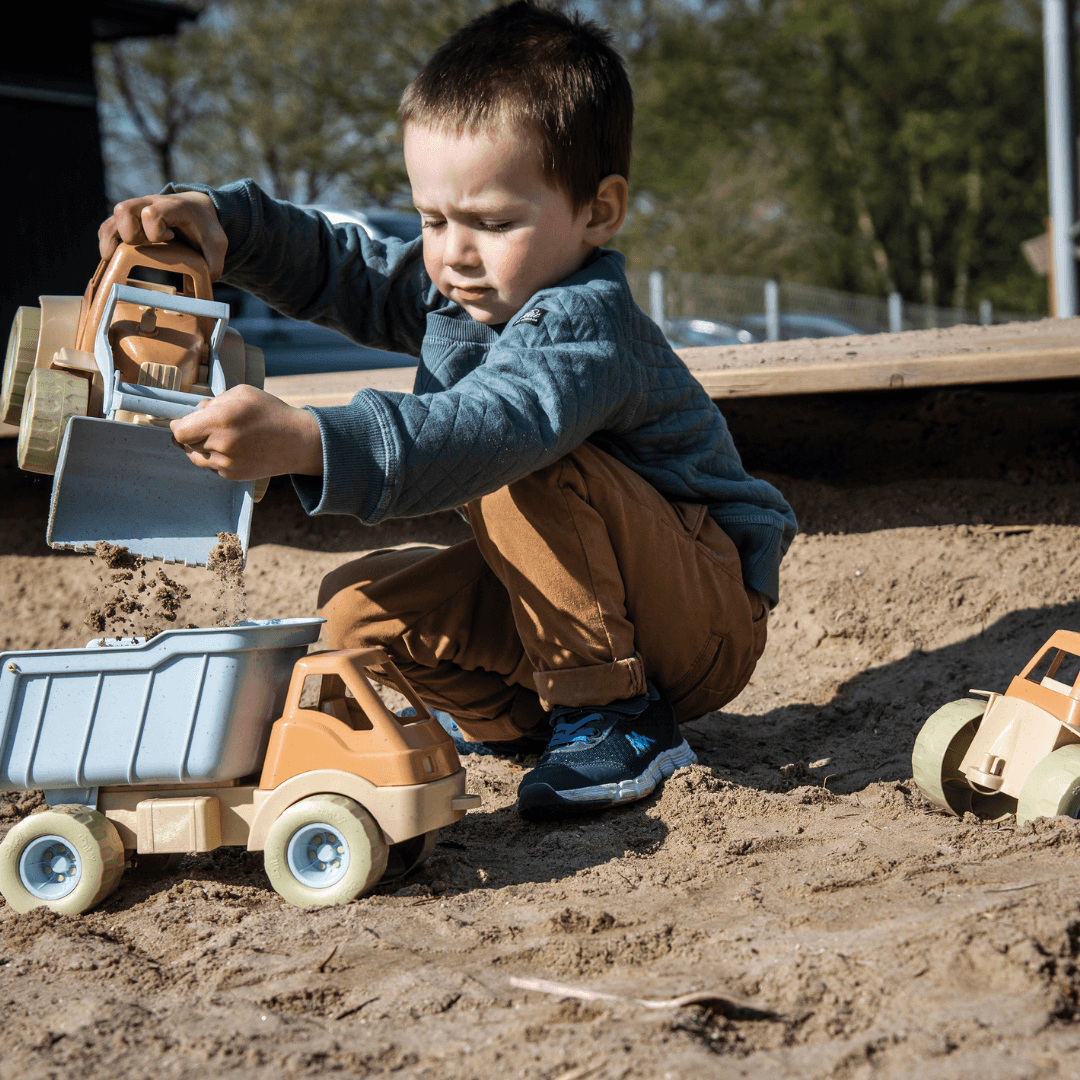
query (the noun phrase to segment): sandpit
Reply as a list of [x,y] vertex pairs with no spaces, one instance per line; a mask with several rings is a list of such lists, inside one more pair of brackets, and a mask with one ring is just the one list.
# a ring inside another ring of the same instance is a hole
[[[1057,473],[1050,482],[993,468],[962,477],[920,476],[852,487],[820,477],[778,479],[804,524],[782,568],[782,602],[771,618],[769,647],[748,689],[725,709],[686,726],[700,763],[675,775],[660,795],[620,811],[557,825],[523,824],[511,807],[527,759],[465,758],[484,806],[444,832],[431,860],[405,882],[338,909],[295,910],[270,890],[258,856],[231,849],[185,859],[159,876],[128,877],[99,910],[75,918],[0,909],[0,1077],[408,1077],[609,1080],[636,1077],[1071,1077],[1080,1075],[1080,823],[1062,819],[986,824],[933,813],[910,781],[910,745],[928,712],[974,687],[998,690],[1056,627],[1080,628],[1080,485]],[[249,618],[311,615],[320,575],[361,551],[410,542],[453,543],[466,527],[451,515],[366,529],[345,519],[305,520],[287,486],[276,482],[257,515],[245,578]],[[49,553],[43,542],[47,486],[4,465],[8,495],[0,539],[0,643],[5,648],[48,648],[87,640],[77,599],[97,581],[84,556]],[[218,599],[206,572],[168,568],[192,595],[179,618],[210,626]],[[0,798],[0,833],[41,802],[31,794]],[[694,991],[711,991],[719,1005],[648,1009],[637,1000],[661,1001]],[[535,979],[615,997],[592,1000],[520,987],[513,979]]]

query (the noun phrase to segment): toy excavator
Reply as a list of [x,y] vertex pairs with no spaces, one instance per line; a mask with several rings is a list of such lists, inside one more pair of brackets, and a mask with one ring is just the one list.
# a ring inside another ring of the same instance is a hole
[[[208,269],[200,253],[179,242],[140,246],[120,245],[110,260],[100,263],[82,297],[40,296],[40,307],[19,307],[9,338],[3,374],[0,419],[19,426],[18,463],[25,470],[54,476],[47,539],[53,548],[86,549],[104,540],[149,558],[204,566],[221,533],[237,534],[246,557],[253,503],[265,491],[266,481],[237,483],[192,466],[172,441],[168,421],[186,415],[203,400],[244,382],[262,388],[265,367],[260,349],[245,345],[238,333],[228,328],[229,305],[214,301]],[[151,271],[181,284],[158,284],[132,277],[136,271]]]
[[1014,812],[1019,825],[1042,816],[1080,816],[1080,634],[1058,629],[1013,679],[1005,692],[973,690],[974,696],[945,704],[927,719],[917,738],[912,757],[914,780],[933,805],[958,816],[970,812],[983,819],[993,820]]

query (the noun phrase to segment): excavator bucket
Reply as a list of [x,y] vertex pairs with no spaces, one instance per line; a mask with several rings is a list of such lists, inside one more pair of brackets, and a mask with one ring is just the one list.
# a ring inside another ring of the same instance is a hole
[[146,558],[190,565],[205,565],[222,532],[238,535],[246,559],[253,506],[253,483],[224,480],[208,469],[195,467],[173,442],[168,428],[73,415],[67,423],[54,476],[47,539],[52,548],[88,550],[100,541],[121,545]]

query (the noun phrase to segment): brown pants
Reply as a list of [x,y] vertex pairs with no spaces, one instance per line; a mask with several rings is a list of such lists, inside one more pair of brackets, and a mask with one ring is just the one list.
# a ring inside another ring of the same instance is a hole
[[760,596],[744,587],[736,547],[700,504],[671,504],[634,471],[587,443],[555,463],[464,507],[475,537],[446,549],[416,547],[375,552],[341,567],[324,577],[318,600],[331,648],[384,647],[429,707],[447,710],[471,739],[509,740],[541,723],[552,705],[599,705],[643,693],[647,675],[667,694],[680,721],[692,719],[729,702],[746,684],[765,645],[767,616]]

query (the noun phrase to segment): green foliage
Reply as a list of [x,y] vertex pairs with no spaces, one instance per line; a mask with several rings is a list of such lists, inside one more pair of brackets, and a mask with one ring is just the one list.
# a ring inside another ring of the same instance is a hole
[[[908,300],[973,307],[984,297],[1011,310],[1046,310],[1046,284],[1026,267],[1019,242],[1041,232],[1047,204],[1039,4],[1028,0],[561,0],[612,27],[630,69],[637,97],[632,212],[618,242],[635,267],[780,276],[860,292],[900,291]],[[481,0],[211,0],[201,18],[172,41],[130,41],[99,52],[111,182],[116,196],[143,193],[172,178],[218,183],[252,175],[275,195],[299,201],[382,202],[408,198],[395,114],[399,94],[420,65],[450,31],[490,5]]]
[[[451,31],[487,5],[472,0],[213,0],[197,23],[184,29],[174,42],[128,42],[99,53],[99,72],[111,110],[106,114],[110,171],[118,195],[144,191],[137,186],[156,171],[151,187],[173,178],[219,184],[241,176],[253,176],[277,197],[311,203],[328,197],[359,203],[384,202],[401,192],[405,178],[395,111],[401,92],[427,56]],[[132,127],[142,136],[143,152],[133,154]],[[164,62],[173,75],[163,79],[157,72]],[[170,124],[169,116],[183,116],[187,123]]]
[[909,300],[973,306],[982,296],[1014,309],[1036,310],[1045,305],[1045,284],[1026,268],[1019,242],[1041,231],[1046,202],[1041,43],[1037,9],[1002,0],[732,0],[717,9],[652,11],[650,32],[627,37],[637,96],[635,188],[648,193],[651,212],[632,220],[622,244],[634,264],[667,263],[684,269],[782,275],[854,291],[883,294],[895,287]]

